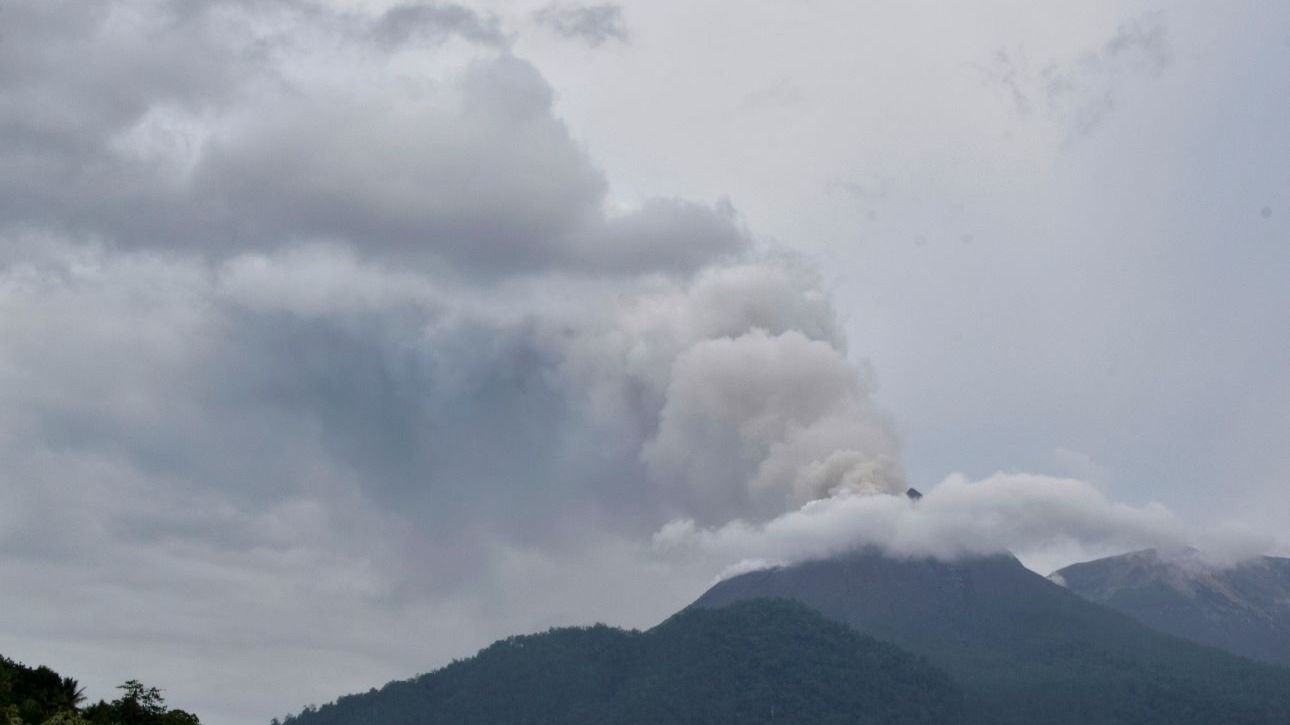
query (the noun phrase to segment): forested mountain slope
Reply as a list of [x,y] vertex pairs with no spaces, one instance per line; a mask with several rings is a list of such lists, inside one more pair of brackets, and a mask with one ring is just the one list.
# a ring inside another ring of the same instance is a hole
[[608,725],[704,725],[766,723],[781,725],[964,723],[963,697],[944,673],[893,646],[864,637],[793,602],[760,600],[717,610],[686,610],[643,634],[601,626],[557,630],[499,641],[475,656],[413,680],[390,683],[380,690],[348,697],[288,719],[293,725]]
[[950,563],[927,559],[890,558],[874,551],[859,551],[824,560],[747,573],[718,583],[694,603],[695,608],[716,608],[751,599],[775,597],[798,601],[863,634],[890,641],[941,666],[962,686],[974,709],[989,723],[1121,723],[1128,724],[1290,723],[1290,670],[1265,666],[1154,631],[1124,615],[1085,600],[1024,567],[1012,556],[982,557]]

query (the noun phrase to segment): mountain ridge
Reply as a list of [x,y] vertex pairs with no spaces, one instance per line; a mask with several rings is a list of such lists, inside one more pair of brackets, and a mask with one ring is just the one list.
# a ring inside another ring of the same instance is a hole
[[876,725],[894,723],[937,725],[968,721],[963,695],[944,672],[890,644],[861,635],[801,605],[781,600],[758,600],[719,610],[684,610],[643,633],[602,626],[558,629],[500,640],[472,657],[410,680],[392,682],[369,693],[341,697],[334,702],[285,719],[291,725],[569,725],[613,723],[617,725],[705,725],[773,722],[779,725]]
[[742,574],[717,583],[690,606],[719,608],[749,598],[782,597],[796,600],[864,634],[895,643],[947,670],[997,723],[1131,723],[1290,723],[1290,671],[1268,667],[1152,630],[1125,615],[1086,600],[1031,571],[1010,555],[976,557],[950,562],[927,558],[892,558],[875,549],[861,549],[830,558]]
[[1050,575],[1050,579],[1087,600],[1115,609],[1154,629],[1263,662],[1290,667],[1290,559],[1262,556],[1225,567],[1208,562],[1197,550],[1161,551],[1149,549],[1067,566]]
[[935,723],[947,725],[1283,725],[1290,720],[1290,670],[1264,665],[1155,631],[1119,612],[1091,602],[1029,570],[1009,554],[952,561],[892,557],[863,548],[826,559],[744,573],[717,583],[690,605],[647,631],[624,631],[601,625],[507,638],[443,669],[290,716],[291,725],[619,725],[706,725],[774,722],[780,725],[861,725],[865,723]]

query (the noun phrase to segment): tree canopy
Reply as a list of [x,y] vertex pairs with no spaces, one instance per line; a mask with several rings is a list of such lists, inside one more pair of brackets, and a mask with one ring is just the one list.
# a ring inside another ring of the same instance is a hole
[[121,696],[111,702],[102,700],[83,709],[84,693],[75,678],[61,676],[46,666],[31,667],[0,656],[0,725],[200,725],[199,717],[182,710],[168,708],[161,691],[132,679],[120,686]]

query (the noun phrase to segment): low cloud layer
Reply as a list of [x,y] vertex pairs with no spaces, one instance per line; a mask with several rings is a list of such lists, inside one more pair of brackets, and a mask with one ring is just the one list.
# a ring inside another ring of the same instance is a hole
[[1266,552],[1277,541],[1234,524],[1197,531],[1158,503],[1135,506],[1114,501],[1087,481],[1038,475],[1000,473],[976,482],[960,474],[949,477],[915,503],[903,495],[839,495],[809,502],[799,509],[762,524],[734,523],[705,529],[686,519],[673,521],[654,534],[654,546],[662,555],[699,553],[733,563],[724,574],[824,557],[860,547],[875,547],[896,556],[948,559],[1013,552],[1040,572],[1070,560],[1073,551],[1085,557],[1146,548],[1178,549],[1194,545],[1215,565],[1231,565]]

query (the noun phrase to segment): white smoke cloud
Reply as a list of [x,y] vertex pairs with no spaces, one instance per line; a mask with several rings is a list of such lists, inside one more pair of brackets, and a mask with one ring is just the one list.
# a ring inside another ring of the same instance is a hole
[[844,493],[813,501],[761,525],[742,521],[704,528],[685,518],[672,521],[654,533],[654,548],[663,555],[707,556],[727,567],[725,576],[757,567],[758,563],[782,564],[824,557],[860,547],[875,546],[893,555],[951,560],[963,557],[1011,552],[1040,572],[1080,558],[1144,548],[1176,549],[1192,545],[1210,554],[1210,560],[1219,565],[1235,563],[1267,550],[1273,542],[1239,525],[1197,532],[1159,503],[1134,506],[1114,501],[1092,484],[1076,479],[1027,474],[1000,473],[976,482],[958,473],[947,478],[916,503],[901,495],[860,495]]

